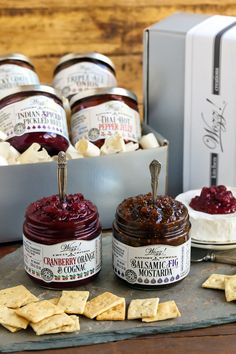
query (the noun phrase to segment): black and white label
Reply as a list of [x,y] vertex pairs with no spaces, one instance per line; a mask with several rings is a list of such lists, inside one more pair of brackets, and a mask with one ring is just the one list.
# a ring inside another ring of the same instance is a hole
[[71,118],[71,135],[72,143],[75,145],[77,141],[83,137],[85,137],[91,141],[94,142],[101,139],[104,139],[113,135],[117,132],[120,132],[124,140],[129,140],[137,143],[141,136],[141,130],[139,113],[130,107],[124,102],[116,100],[112,100],[107,102],[75,112]]
[[138,247],[132,247],[122,243],[113,237],[112,256],[113,254],[113,269],[116,275],[121,278],[132,284],[147,285],[151,286],[172,284],[186,277],[190,270],[190,252],[191,244],[190,240],[179,246],[161,245],[154,245]]
[[40,84],[39,79],[36,73],[32,70],[28,68],[13,64],[3,64],[5,65],[0,65],[0,89],[8,89],[13,88],[24,85],[38,85]]
[[117,86],[117,82],[115,77],[113,73],[108,69],[102,67],[97,64],[90,62],[80,62],[72,65],[58,72],[55,76],[53,82],[53,86],[61,91],[64,96],[67,97],[79,92],[82,92],[91,89],[102,87],[112,87]]
[[6,134],[8,139],[16,136],[20,136],[26,133],[37,132],[48,132],[60,135],[68,139],[68,134],[66,116],[65,110],[51,98],[41,95],[35,95],[14,103],[12,103],[4,107],[0,111],[0,130]]
[[23,236],[24,264],[26,272],[33,276],[33,277],[49,283],[52,282],[68,282],[81,280],[92,276],[99,272],[101,268],[101,259],[102,255],[101,250],[102,244],[101,235],[100,235],[94,239],[88,241],[82,240],[76,240],[59,243],[51,245],[46,245],[37,243],[30,240],[24,235]]

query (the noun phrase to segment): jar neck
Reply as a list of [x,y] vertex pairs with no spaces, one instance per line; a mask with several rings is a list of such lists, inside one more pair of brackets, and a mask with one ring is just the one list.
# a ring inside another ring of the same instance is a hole
[[113,94],[106,94],[99,96],[100,95],[89,97],[85,97],[77,102],[74,103],[71,108],[72,114],[76,113],[76,112],[86,108],[88,108],[99,105],[100,104],[105,103],[112,100],[124,102],[127,105],[134,110],[138,112],[138,107],[137,102],[130,98],[119,95]]
[[88,218],[81,221],[68,221],[66,222],[58,221],[47,223],[49,222],[36,221],[26,214],[25,224],[24,222],[23,231],[25,236],[30,238],[32,241],[39,242],[47,244],[54,244],[60,242],[67,241],[71,239],[91,239],[97,236],[101,233],[101,226],[99,220],[98,213],[95,213]]
[[182,218],[179,219],[174,222],[168,223],[155,223],[152,221],[144,220],[143,222],[127,221],[118,214],[120,213],[116,213],[116,219],[114,223],[114,228],[117,232],[121,232],[131,238],[137,238],[141,239],[154,238],[170,239],[178,237],[184,233],[189,231],[190,227],[191,227],[188,213],[184,214]]
[[33,65],[27,62],[21,61],[22,60],[10,59],[7,59],[0,61],[0,66],[3,65],[9,64],[16,65],[27,68],[35,72],[35,69]]
[[78,63],[84,62],[88,62],[93,63],[102,67],[108,70],[115,76],[116,76],[115,70],[108,64],[97,59],[87,58],[73,58],[75,59],[71,59],[57,66],[55,70],[54,71],[54,76],[59,72],[66,68]]

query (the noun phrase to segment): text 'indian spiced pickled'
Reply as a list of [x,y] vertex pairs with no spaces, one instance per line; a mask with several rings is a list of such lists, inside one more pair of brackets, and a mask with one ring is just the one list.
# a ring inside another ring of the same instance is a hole
[[127,143],[131,141],[137,143],[141,136],[141,129],[140,118],[138,110],[137,98],[134,93],[123,88],[114,87],[112,88],[103,88],[91,90],[74,96],[71,98],[70,103],[72,113],[71,120],[71,135],[72,143],[75,145],[78,140],[85,137],[99,147],[103,145],[105,139],[119,132]]
[[94,52],[80,54],[78,53],[71,53],[62,57],[56,67],[54,72],[53,87],[58,88],[65,97],[70,97],[79,92],[83,92],[92,89],[102,87],[112,87],[117,85],[115,70],[112,60],[106,56],[102,54]]
[[23,241],[25,270],[32,280],[45,287],[62,289],[74,287],[82,285],[94,279],[98,274],[101,269],[101,227],[98,212],[96,206],[90,201],[85,199],[81,193],[65,195],[65,190],[66,180],[65,153],[60,153],[58,160],[58,177],[59,195],[54,195],[40,199],[29,205],[26,211],[23,229]]
[[115,220],[113,226],[113,269],[116,275],[131,285],[138,288],[149,289],[176,283],[186,277],[190,270],[190,250],[191,246],[189,234],[190,226],[189,218],[187,208],[181,203],[168,196],[160,196],[156,197],[155,191],[153,194],[140,195],[126,199],[117,207]]

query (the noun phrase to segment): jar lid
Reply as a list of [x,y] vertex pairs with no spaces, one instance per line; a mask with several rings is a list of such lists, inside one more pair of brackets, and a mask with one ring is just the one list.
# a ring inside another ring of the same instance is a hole
[[29,58],[22,54],[16,53],[8,53],[10,54],[1,55],[0,58],[0,63],[1,61],[10,60],[16,60],[25,62],[31,65],[32,67],[33,65],[33,64],[30,60]]
[[55,89],[50,86],[46,85],[23,85],[15,88],[4,90],[0,90],[0,100],[1,100],[11,95],[12,95],[23,92],[38,92],[47,93],[51,94],[55,96],[62,101],[64,100],[64,98],[61,94],[59,90]]
[[90,59],[97,60],[104,63],[108,65],[115,71],[115,67],[111,59],[104,55],[96,52],[90,52],[86,53],[82,53],[84,54],[76,53],[72,53],[65,55],[62,57],[61,58],[56,66],[55,70],[61,65],[66,62],[76,59]]
[[109,94],[122,96],[130,98],[137,102],[137,96],[132,92],[126,89],[118,87],[108,87],[104,88],[99,88],[88,90],[86,90],[77,94],[73,95],[71,99],[70,100],[70,104],[71,108],[72,106],[76,101],[77,103],[85,98],[90,98],[94,96],[101,96]]

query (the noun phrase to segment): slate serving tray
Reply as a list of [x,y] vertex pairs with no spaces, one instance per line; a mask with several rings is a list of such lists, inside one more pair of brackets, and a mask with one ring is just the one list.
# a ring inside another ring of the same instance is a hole
[[[30,328],[16,333],[11,333],[2,327],[0,327],[0,352],[10,352],[26,350],[41,350],[54,348],[72,347],[114,341],[152,334],[172,332],[191,329],[207,327],[218,324],[230,323],[236,321],[236,302],[226,303],[225,299],[224,292],[220,291],[200,288],[202,283],[211,273],[236,274],[235,266],[213,263],[208,263],[192,264],[190,275],[177,285],[167,289],[160,289],[153,291],[135,290],[120,282],[113,274],[111,263],[111,237],[107,236],[103,238],[103,266],[99,276],[94,282],[78,289],[90,291],[90,298],[109,290],[119,296],[125,297],[128,303],[135,298],[145,298],[158,296],[161,302],[171,300],[175,300],[180,310],[182,316],[176,319],[144,324],[137,320],[116,322],[108,321],[98,321],[86,319],[80,316],[80,322],[81,328],[80,332],[68,334],[61,334],[40,336],[36,336]],[[28,289],[41,298],[48,298],[59,296],[61,292],[40,288],[36,285],[32,283],[23,270],[23,265],[22,248],[20,248],[12,254],[6,256],[0,260],[0,289],[21,284],[25,285]]]

